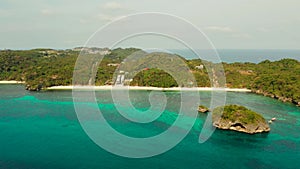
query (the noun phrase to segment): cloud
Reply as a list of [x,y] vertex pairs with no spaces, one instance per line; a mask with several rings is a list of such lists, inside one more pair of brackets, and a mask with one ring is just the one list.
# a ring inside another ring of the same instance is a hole
[[110,15],[102,14],[100,14],[96,17],[99,19],[103,21],[110,21],[114,20],[114,17]]
[[112,15],[100,14],[96,17],[102,21],[112,21],[119,18],[124,17],[124,15],[114,16]]
[[214,32],[218,32],[225,33],[229,36],[236,38],[243,39],[252,39],[253,37],[249,34],[241,32],[237,30],[232,29],[231,27],[225,26],[209,26],[203,29],[205,30]]
[[87,19],[79,19],[79,23],[84,24],[85,24],[89,22]]
[[54,14],[54,12],[52,10],[48,9],[42,9],[41,12],[41,14],[46,16]]
[[[113,20],[121,18],[128,15],[128,14],[132,13],[136,12],[135,11],[120,3],[116,2],[108,2],[106,3],[105,3],[100,6],[101,10],[101,13],[95,16],[93,19],[95,19],[107,22],[113,21]],[[84,23],[87,21],[81,20],[80,23]]]
[[211,26],[204,28],[205,30],[217,32],[220,32],[231,33],[235,31],[231,28],[226,26]]
[[[102,21],[109,22],[114,20],[125,16],[129,13],[132,13],[131,10],[121,4],[117,2],[108,2],[102,5],[101,4],[101,9],[102,9],[100,14],[96,15],[93,19],[101,20]],[[80,23],[84,23],[86,22],[85,20],[81,20]]]
[[262,27],[263,28],[258,28],[257,31],[262,32],[269,32],[269,29]]
[[119,19],[126,17],[126,15],[119,15],[103,14],[99,14],[92,17],[86,18],[81,18],[78,20],[80,24],[84,24],[96,22],[100,21],[105,22],[110,22],[114,20]]
[[102,8],[107,9],[113,10],[116,9],[123,9],[124,8],[120,3],[114,2],[108,2],[102,6],[104,7]]
[[12,15],[14,12],[7,10],[0,9],[0,17],[7,17],[12,16]]
[[237,34],[233,34],[232,37],[244,39],[250,39],[254,38],[250,35],[246,33],[235,33]]

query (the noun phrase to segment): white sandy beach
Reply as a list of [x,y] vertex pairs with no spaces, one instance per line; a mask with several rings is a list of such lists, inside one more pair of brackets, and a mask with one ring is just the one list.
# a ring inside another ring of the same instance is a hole
[[0,84],[22,84],[26,82],[18,81],[0,81]]
[[47,90],[71,90],[74,88],[77,90],[108,90],[117,89],[122,90],[126,89],[133,90],[146,90],[165,91],[208,91],[221,91],[240,92],[251,92],[251,90],[242,88],[216,88],[206,87],[188,88],[182,88],[178,87],[170,88],[150,87],[138,86],[74,86],[55,86],[47,88]]
[[[207,87],[187,88],[182,88],[178,87],[168,88],[152,87],[140,86],[115,86],[108,85],[104,86],[75,86],[75,88],[75,89],[80,90],[109,90],[116,89],[123,90],[127,89],[132,90],[144,90],[163,91],[222,91],[241,92],[251,92],[251,90],[244,88],[217,88]],[[47,90],[72,90],[74,87],[74,86],[51,86],[53,87],[48,87]],[[26,82],[20,81],[0,81],[0,84],[23,84]]]

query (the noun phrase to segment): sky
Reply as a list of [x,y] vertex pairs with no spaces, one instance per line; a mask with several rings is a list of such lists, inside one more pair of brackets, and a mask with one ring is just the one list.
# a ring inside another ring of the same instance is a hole
[[0,0],[0,49],[17,49],[50,48],[61,49],[72,48],[78,46],[83,46],[90,36],[100,28],[115,19],[128,15],[143,12],[161,12],[181,17],[188,21],[201,30],[207,36],[217,49],[300,49],[300,14],[299,16],[300,0],[191,0],[180,1],[168,0],[153,0],[149,1],[141,0],[112,1],[102,0],[28,0],[24,1],[18,0]]

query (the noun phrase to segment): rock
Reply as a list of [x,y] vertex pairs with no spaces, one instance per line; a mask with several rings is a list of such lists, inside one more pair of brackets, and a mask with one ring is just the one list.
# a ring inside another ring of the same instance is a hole
[[300,106],[300,102],[298,100],[291,98],[287,98],[279,95],[273,94],[267,92],[261,91],[263,90],[258,90],[252,89],[251,92],[261,95],[268,97],[269,97],[280,100],[280,101],[285,102],[290,102],[294,104],[296,104],[296,106]]
[[219,129],[230,130],[231,130],[252,134],[266,132],[270,132],[270,127],[266,121],[261,115],[242,106],[234,105],[226,105],[228,106],[219,107],[214,109],[212,113],[213,121],[213,125]]
[[209,109],[206,107],[202,105],[201,104],[198,108],[198,112],[202,113],[206,113],[209,112]]
[[29,91],[39,91],[43,89],[43,88],[42,84],[38,84],[40,85],[26,85],[25,89]]

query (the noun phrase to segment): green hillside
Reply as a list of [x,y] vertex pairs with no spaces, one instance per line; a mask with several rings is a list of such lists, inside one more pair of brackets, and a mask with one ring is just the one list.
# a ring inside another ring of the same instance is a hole
[[[74,66],[80,50],[64,50],[42,49],[35,49],[31,50],[0,50],[0,80],[10,80],[25,81],[28,90],[37,90],[52,86],[63,85],[71,85]],[[250,63],[222,63],[225,70],[227,88],[246,88],[251,89],[255,92],[284,101],[288,101],[300,105],[300,65],[299,61],[288,59],[281,59],[283,60],[272,62],[267,60],[258,64]],[[139,60],[132,59],[130,64],[122,68],[129,70],[135,68],[142,71],[127,75],[133,77],[130,81],[130,85],[162,87],[189,86],[190,81],[195,78],[198,87],[210,87],[211,83],[206,69],[198,66],[213,64],[211,63],[197,59],[191,60],[185,60],[184,58],[169,54],[161,53],[146,54],[142,64]],[[114,74],[123,60],[136,52],[146,53],[138,49],[133,48],[123,49],[119,48],[110,51],[103,59],[98,68],[95,81],[95,85],[104,85],[113,84],[115,80]],[[176,80],[167,72],[156,67],[162,67],[166,68],[171,72],[176,72],[180,81]],[[185,77],[187,71],[192,73],[193,77]],[[173,58],[178,58],[170,67],[167,63],[174,62]],[[104,49],[96,49],[87,49],[91,52]],[[141,65],[145,67],[138,67],[135,65]],[[88,64],[85,69],[89,69]],[[150,65],[149,69],[146,65]]]

